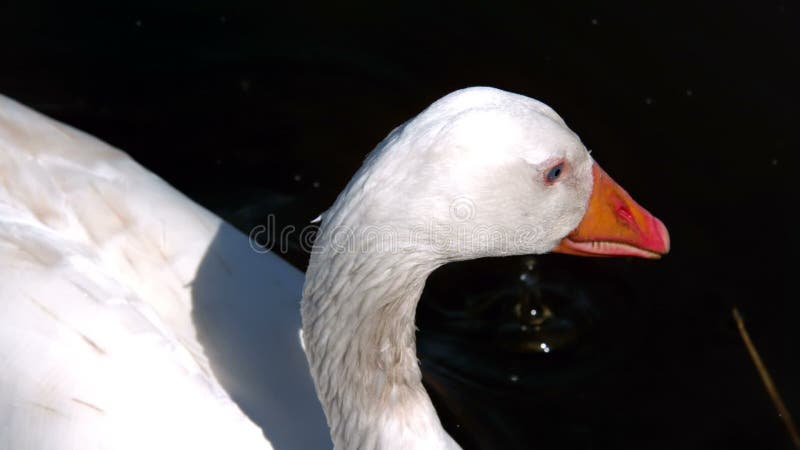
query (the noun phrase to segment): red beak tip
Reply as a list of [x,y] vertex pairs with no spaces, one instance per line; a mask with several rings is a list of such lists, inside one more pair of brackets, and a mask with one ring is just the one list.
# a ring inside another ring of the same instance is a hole
[[669,233],[666,227],[662,221],[656,218],[655,219],[657,232],[662,242],[662,246],[663,250],[659,253],[665,254],[669,253],[671,244],[670,239]]

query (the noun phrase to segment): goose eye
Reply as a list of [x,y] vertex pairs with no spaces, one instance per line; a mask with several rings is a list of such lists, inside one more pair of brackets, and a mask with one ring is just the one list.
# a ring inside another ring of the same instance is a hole
[[554,183],[562,175],[564,168],[564,164],[565,163],[561,162],[550,168],[547,173],[545,178],[547,183],[550,184]]

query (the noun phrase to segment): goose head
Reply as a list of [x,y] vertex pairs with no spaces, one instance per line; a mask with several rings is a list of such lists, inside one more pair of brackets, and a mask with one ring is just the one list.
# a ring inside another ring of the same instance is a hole
[[329,210],[324,214],[307,272],[302,303],[303,327],[307,356],[318,393],[330,425],[333,440],[338,448],[458,448],[442,428],[422,385],[416,356],[414,313],[426,279],[433,269],[448,262],[490,256],[546,253],[551,251],[590,256],[633,256],[656,258],[670,250],[665,225],[640,206],[596,164],[579,138],[551,108],[536,100],[495,89],[482,87],[459,90],[437,101],[420,114],[391,132],[368,157]]
[[[372,152],[327,216],[346,215],[337,225],[346,224],[348,232],[365,227],[382,233],[384,251],[388,244],[442,262],[491,256],[545,253],[549,251],[589,256],[633,256],[656,258],[669,251],[669,236],[663,223],[635,202],[592,158],[581,140],[549,106],[530,98],[492,88],[478,87],[456,91],[437,101],[415,118],[394,131]],[[364,236],[354,234],[347,237],[365,244]]]

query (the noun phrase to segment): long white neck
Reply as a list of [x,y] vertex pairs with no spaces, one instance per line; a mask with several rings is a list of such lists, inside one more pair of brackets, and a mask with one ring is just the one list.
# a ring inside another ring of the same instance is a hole
[[442,427],[435,410],[422,384],[415,348],[415,310],[427,277],[439,264],[415,251],[381,248],[374,245],[359,246],[367,241],[357,238],[364,229],[348,228],[350,239],[357,247],[343,248],[335,244],[330,224],[320,231],[307,272],[302,302],[303,325],[306,350],[316,388],[326,414],[335,446],[341,449],[404,449],[408,448],[449,449],[459,448]]

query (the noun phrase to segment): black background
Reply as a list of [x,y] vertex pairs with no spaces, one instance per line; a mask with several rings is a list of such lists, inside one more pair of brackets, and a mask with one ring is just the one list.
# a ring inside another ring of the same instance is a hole
[[[470,85],[489,85],[539,98],[556,109],[614,178],[669,226],[674,248],[662,262],[589,260],[553,256],[539,259],[580,279],[602,279],[605,287],[583,282],[599,299],[610,286],[623,286],[627,300],[604,323],[603,344],[580,354],[535,356],[527,382],[514,385],[470,381],[470,367],[487,369],[478,355],[435,395],[447,428],[468,448],[792,448],[729,316],[737,304],[789,408],[800,415],[800,334],[792,262],[799,246],[793,210],[797,204],[797,55],[799,25],[796,4],[781,1],[680,4],[522,2],[296,4],[234,1],[193,1],[72,3],[52,1],[0,5],[0,92],[120,147],[194,199],[246,230],[270,212],[281,212],[280,220],[301,225],[327,207],[374,145],[391,129],[447,92]],[[432,278],[422,304],[467,296],[470,291],[490,289],[520,262],[508,259],[460,264]],[[443,334],[421,314],[420,351],[428,382],[451,350],[430,350]],[[506,374],[507,359],[494,358],[496,376]],[[469,354],[469,340],[452,344]],[[288,255],[302,269],[304,255]],[[480,286],[464,277],[483,279]]]

